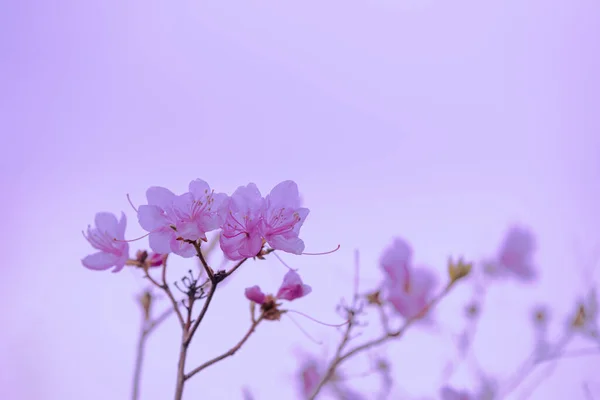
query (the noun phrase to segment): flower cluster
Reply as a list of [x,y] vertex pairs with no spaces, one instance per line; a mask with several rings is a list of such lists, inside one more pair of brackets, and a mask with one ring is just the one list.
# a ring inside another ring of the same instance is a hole
[[[254,183],[239,187],[231,196],[221,193],[215,193],[205,181],[197,179],[189,183],[188,192],[178,195],[163,187],[151,187],[146,191],[147,203],[136,210],[140,226],[148,232],[150,249],[158,256],[171,253],[187,258],[197,255],[195,245],[207,240],[206,233],[220,229],[220,246],[225,256],[232,261],[258,256],[266,243],[273,249],[298,254],[304,252],[304,242],[299,237],[300,230],[309,212],[307,208],[300,207],[300,198],[296,183],[288,180],[277,184],[265,198]],[[129,259],[129,247],[125,237],[126,219],[124,213],[119,222],[113,214],[103,212],[96,215],[95,228],[88,227],[86,238],[99,252],[83,259],[83,265],[89,269],[104,270],[114,267],[114,272],[121,271]]]

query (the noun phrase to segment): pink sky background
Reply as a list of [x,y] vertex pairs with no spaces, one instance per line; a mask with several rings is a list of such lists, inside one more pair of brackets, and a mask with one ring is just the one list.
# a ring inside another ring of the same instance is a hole
[[[309,251],[324,251],[341,244],[341,250],[327,257],[284,256],[313,288],[313,294],[294,303],[294,308],[326,322],[340,322],[334,308],[340,297],[351,295],[353,248],[361,249],[363,287],[375,286],[380,278],[378,256],[396,234],[406,238],[414,245],[416,260],[433,267],[443,281],[446,257],[452,253],[478,260],[495,252],[508,225],[520,221],[538,233],[540,281],[530,286],[509,282],[493,287],[477,350],[488,371],[504,376],[514,370],[533,344],[528,322],[530,307],[540,301],[551,305],[555,332],[584,288],[598,279],[598,267],[592,279],[581,272],[599,261],[600,148],[599,5],[593,0],[555,1],[306,1],[302,2],[88,1],[35,2],[22,0],[0,2],[0,127],[3,155],[0,161],[4,219],[1,227],[5,264],[0,295],[0,399],[128,399],[140,313],[133,299],[146,283],[129,270],[116,274],[88,271],[79,261],[92,250],[80,235],[98,211],[127,212],[129,238],[144,234],[124,196],[129,192],[137,205],[143,203],[146,188],[156,184],[182,193],[191,179],[202,178],[218,191],[230,192],[252,181],[265,193],[283,179],[297,180],[310,215],[301,232]],[[331,355],[337,336],[335,330],[300,319],[303,328],[327,345],[312,344],[289,320],[262,326],[241,352],[188,382],[185,399],[241,398],[241,386],[251,387],[258,400],[295,398],[296,349]],[[416,329],[386,353],[394,363],[395,396],[437,396],[440,370],[452,351],[448,327],[460,328],[462,303],[471,291],[466,285],[455,292],[436,314],[446,325],[438,330]],[[275,291],[286,269],[273,259],[246,265],[217,296],[188,360],[189,368],[228,349],[247,330],[248,315],[242,288],[256,284]],[[172,319],[149,339],[141,399],[172,398],[179,336]],[[600,400],[599,356],[565,359],[531,399],[583,399],[582,382],[589,382],[592,393]],[[171,280],[179,278],[193,261],[176,260],[170,264]],[[370,381],[356,381],[356,387],[373,391]],[[467,376],[457,375],[456,385],[469,384]],[[133,251],[148,244],[143,240],[131,245]]]

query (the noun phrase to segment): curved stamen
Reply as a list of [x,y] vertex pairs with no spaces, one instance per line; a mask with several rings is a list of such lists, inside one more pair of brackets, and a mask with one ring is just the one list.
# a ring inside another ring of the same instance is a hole
[[341,246],[339,243],[336,248],[332,250],[326,252],[316,253],[310,253],[304,252],[300,254],[304,255],[325,255],[330,254],[335,252],[341,248]]
[[128,240],[122,240],[115,238],[113,238],[113,241],[118,242],[125,242],[127,243],[137,241],[142,239],[148,236],[152,233],[156,232],[157,230],[153,231],[152,231],[140,237],[134,239]]
[[134,205],[128,192],[126,195],[126,196],[129,203],[136,213],[138,213],[138,210]]
[[299,323],[293,318],[292,319],[291,315],[287,315],[289,318],[304,335],[315,344],[321,345],[324,343],[322,342],[317,340],[310,335],[307,331],[303,329]]
[[292,268],[284,262],[282,258],[274,251],[272,252],[281,263],[290,270],[295,271],[297,271],[297,269],[294,269]]
[[317,320],[316,319],[309,316],[308,315],[298,311],[289,309],[285,311],[296,313],[305,317],[313,321],[322,325],[333,327],[340,327],[345,325],[349,323],[350,321],[348,320],[343,323],[337,324],[330,324]]

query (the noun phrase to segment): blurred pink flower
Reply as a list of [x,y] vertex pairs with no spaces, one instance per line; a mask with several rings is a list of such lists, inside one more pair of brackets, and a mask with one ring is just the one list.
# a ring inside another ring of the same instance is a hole
[[304,250],[304,242],[298,237],[301,226],[309,213],[309,209],[300,207],[300,198],[297,185],[294,181],[288,180],[280,183],[273,188],[265,200],[260,228],[262,235],[272,248],[295,254],[301,254]]
[[380,264],[386,276],[384,282],[383,287],[387,295],[387,299],[394,307],[397,312],[406,318],[410,318],[424,313],[436,283],[434,275],[428,270],[424,268],[413,268],[412,263],[412,250],[409,244],[404,240],[400,238],[395,238],[391,246],[386,249],[380,259]]
[[259,231],[259,226],[261,219],[261,213],[265,202],[259,190],[253,182],[245,186],[238,187],[231,197],[227,200],[223,209],[224,221],[220,238],[220,245],[226,257],[232,260],[240,260],[244,258],[254,257],[259,253],[263,245],[261,233]]
[[452,388],[445,386],[447,387],[443,387],[440,391],[440,394],[441,400],[473,400],[473,398],[468,392],[464,391],[459,391]]
[[403,239],[398,237],[393,239],[392,243],[383,253],[380,259],[380,265],[389,280],[396,282],[407,279],[412,258],[413,251],[410,245]]
[[301,391],[304,398],[308,398],[312,393],[320,381],[321,377],[320,366],[316,360],[312,359],[306,359],[301,366],[299,374],[300,386]]
[[93,270],[106,270],[114,266],[113,272],[118,272],[122,270],[126,263],[129,257],[129,245],[124,238],[126,226],[126,217],[124,213],[121,214],[121,218],[118,222],[115,215],[107,212],[98,212],[95,217],[95,228],[87,227],[87,236],[84,232],[84,236],[93,247],[101,251],[87,256],[82,260],[82,264],[87,268]]
[[[312,288],[308,285],[303,283],[298,273],[292,270],[289,270],[284,277],[281,285],[274,299],[279,299],[291,301],[305,296],[312,292]],[[259,286],[254,286],[245,289],[245,296],[250,300],[258,304],[262,304],[267,300],[267,296],[262,292]]]
[[501,245],[497,258],[499,266],[504,268],[512,273],[524,281],[530,281],[534,279],[536,275],[533,263],[533,254],[536,248],[536,243],[534,235],[528,229],[518,226],[513,226],[508,231]]

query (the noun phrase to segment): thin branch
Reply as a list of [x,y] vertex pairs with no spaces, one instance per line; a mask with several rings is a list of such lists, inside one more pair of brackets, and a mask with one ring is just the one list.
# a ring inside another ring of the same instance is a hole
[[152,283],[160,289],[164,291],[171,302],[173,307],[173,309],[176,313],[179,322],[182,329],[184,325],[184,320],[182,315],[179,309],[178,304],[175,298],[166,281],[166,267],[167,269],[166,258],[163,263],[162,272],[162,284],[158,283],[149,273],[147,268],[144,269],[145,275]]
[[583,390],[587,400],[594,400],[594,398],[589,387],[589,384],[586,382],[584,382],[582,386],[582,388]]
[[141,328],[140,333],[138,338],[134,371],[133,379],[132,396],[131,395],[132,400],[138,400],[139,398],[141,378],[142,367],[144,356],[145,344],[147,336],[146,329]]
[[195,241],[188,241],[188,243],[191,243],[194,247],[196,251],[197,255],[201,262],[207,275],[211,282],[215,281],[214,280],[214,273],[208,264],[201,250],[201,247],[199,243]]
[[383,336],[365,343],[356,347],[342,355],[343,348],[347,341],[347,336],[349,333],[350,323],[334,357],[331,362],[327,371],[316,386],[308,400],[314,400],[327,382],[333,375],[337,367],[344,361],[358,353],[380,345],[394,338],[402,336],[411,325],[422,317],[423,312],[429,312],[441,299],[447,295],[450,290],[454,285],[455,281],[451,281],[444,289],[425,306],[423,310],[414,316],[407,319],[403,325],[396,331],[390,332],[386,332]]
[[226,352],[202,364],[186,374],[184,379],[189,379],[197,373],[210,366],[226,358],[234,355],[244,344],[249,338],[255,330],[259,323],[263,320],[264,316],[262,314],[257,320],[252,323],[249,329],[240,341],[234,346]]
[[551,359],[557,360],[561,356],[558,356],[572,338],[571,334],[567,334],[560,339],[559,339],[553,347],[552,351],[550,351],[548,355],[540,359],[535,353],[532,353],[523,363],[516,374],[507,382],[506,387],[501,390],[500,394],[503,399],[519,387],[536,368],[539,365],[544,361]]
[[188,332],[184,337],[183,341],[186,346],[189,345],[194,335],[202,321],[207,311],[216,290],[217,284],[216,282],[212,283],[207,296],[204,303],[199,315],[195,320],[191,328]]
[[143,320],[138,339],[137,346],[133,379],[132,400],[138,400],[140,391],[141,377],[142,368],[145,350],[145,345],[148,337],[153,331],[155,329],[173,313],[173,309],[170,308],[166,310],[158,317],[149,323]]
[[225,278],[228,277],[236,271],[248,258],[245,258],[241,260],[228,271],[226,272],[224,276]]

